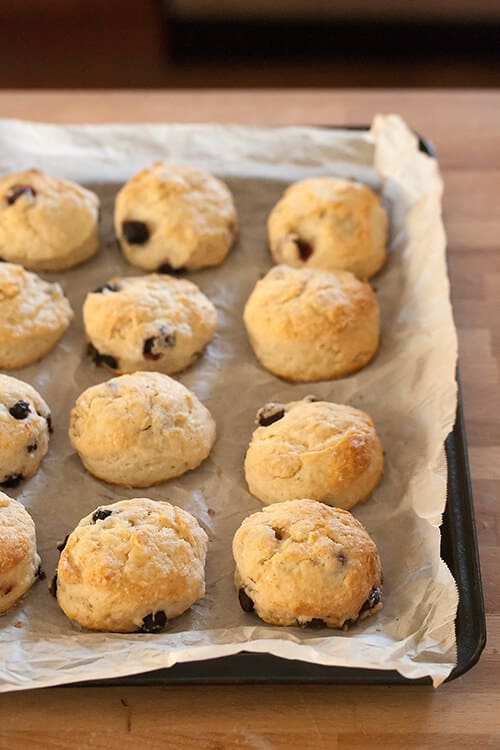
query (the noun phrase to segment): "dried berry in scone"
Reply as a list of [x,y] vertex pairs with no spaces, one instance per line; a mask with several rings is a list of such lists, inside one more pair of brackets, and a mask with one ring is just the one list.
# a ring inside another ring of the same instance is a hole
[[382,609],[382,568],[376,545],[364,528],[350,513],[309,499],[302,499],[274,504],[245,519],[235,534],[233,541],[233,553],[236,565],[235,583],[241,608],[247,613],[255,612],[264,622],[276,625],[346,629]]
[[229,251],[237,234],[237,217],[231,193],[225,184],[205,170],[192,165],[174,164],[156,162],[132,176],[116,197],[114,221],[116,234],[125,257],[130,263],[147,271],[174,273],[182,269],[190,271],[222,263]]
[[84,323],[91,355],[96,364],[105,366],[115,372],[123,373],[144,370],[154,370],[168,374],[179,372],[192,364],[200,355],[214,334],[217,320],[215,308],[205,295],[191,282],[166,275],[152,274],[148,276],[113,279],[87,295],[83,310]]
[[0,374],[0,487],[15,487],[23,480],[34,475],[48,449],[50,420],[49,407],[33,387],[15,378]]
[[103,508],[99,508],[82,519],[70,535],[61,553],[57,568],[57,577],[53,589],[60,607],[69,619],[88,629],[112,632],[158,634],[167,628],[170,621],[181,614],[205,594],[205,561],[208,538],[196,519],[188,512],[166,502],[139,498],[117,502]]

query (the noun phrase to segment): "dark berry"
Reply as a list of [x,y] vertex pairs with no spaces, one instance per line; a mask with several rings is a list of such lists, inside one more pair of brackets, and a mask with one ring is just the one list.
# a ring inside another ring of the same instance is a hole
[[49,591],[52,596],[55,597],[57,596],[57,572],[56,572],[51,580],[49,587]]
[[282,540],[283,538],[283,533],[281,529],[273,528],[274,533],[277,540]]
[[18,420],[22,420],[26,418],[31,411],[30,406],[26,401],[22,400],[18,400],[11,408],[10,406],[9,412],[14,418]]
[[101,354],[90,342],[88,345],[88,352],[90,356],[96,365],[100,366],[105,365],[112,369],[118,369],[118,364],[116,358],[110,355]]
[[260,409],[257,415],[258,425],[266,427],[270,425],[284,417],[285,413],[285,409],[278,404],[272,404],[268,404]]
[[323,619],[319,618],[314,618],[306,623],[305,622],[305,627],[313,629],[319,629],[327,627]]
[[37,569],[36,573],[35,574],[35,578],[39,580],[45,580],[46,576],[45,572],[42,569],[40,564]]
[[339,561],[343,566],[346,565],[347,561],[347,557],[346,556],[343,552],[339,552],[336,556]]
[[17,200],[17,199],[23,195],[29,196],[34,198],[36,196],[36,192],[34,188],[28,185],[14,185],[9,191],[6,196],[6,200],[8,205],[13,205]]
[[104,520],[110,516],[112,515],[112,510],[99,508],[93,513],[92,518],[92,523],[94,524],[99,520]]
[[296,238],[294,241],[297,247],[301,260],[305,262],[313,253],[313,248],[312,244],[300,238]]
[[58,543],[56,549],[60,552],[62,552],[66,546],[69,538],[69,534],[67,535],[66,535],[63,541]]
[[0,482],[0,485],[10,488],[16,487],[24,479],[23,475],[19,473],[15,473],[7,476]]
[[119,288],[117,284],[106,283],[102,285],[93,290],[93,293],[101,293],[105,291],[115,292],[119,292]]
[[252,599],[248,595],[245,591],[244,588],[240,588],[238,592],[238,597],[240,605],[243,611],[249,613],[254,610],[254,603]]
[[36,443],[32,443],[34,444],[29,444],[26,448],[26,449],[28,453],[32,453],[36,451],[38,447],[38,444]]
[[161,264],[157,269],[157,273],[162,274],[180,274],[185,273],[187,269],[184,267],[175,267],[171,266],[168,262]]
[[369,596],[362,606],[359,612],[359,615],[374,608],[378,604],[380,603],[382,596],[381,590],[377,587],[373,587],[370,592]]
[[54,431],[53,426],[51,415],[47,415],[46,419],[48,430],[48,431],[51,435]]
[[131,220],[122,222],[122,231],[124,236],[129,244],[144,245],[148,240],[150,235],[148,227],[144,222]]
[[151,613],[144,617],[139,632],[150,633],[154,633],[161,632],[166,626],[168,621],[165,612],[160,610],[159,612]]
[[144,342],[143,349],[143,356],[145,359],[156,360],[160,359],[160,358],[164,349],[174,347],[176,343],[176,332],[168,332],[165,326],[160,326],[160,335],[147,338]]

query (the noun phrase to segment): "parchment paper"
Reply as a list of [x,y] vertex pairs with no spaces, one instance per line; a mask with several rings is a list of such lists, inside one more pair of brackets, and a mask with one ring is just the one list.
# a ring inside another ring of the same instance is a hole
[[[144,672],[182,662],[222,656],[244,650],[329,665],[393,669],[412,679],[430,674],[436,686],[445,679],[455,664],[456,585],[440,556],[440,524],[446,496],[446,468],[442,443],[453,425],[456,404],[455,369],[457,345],[449,299],[441,209],[442,184],[435,161],[418,152],[416,139],[397,116],[376,116],[371,133],[300,128],[265,129],[215,125],[59,126],[0,120],[0,174],[33,166],[76,180],[96,190],[103,202],[102,248],[96,258],[69,272],[44,275],[61,282],[75,311],[75,321],[57,348],[38,364],[10,373],[33,384],[50,404],[56,429],[38,475],[9,492],[27,506],[37,525],[39,549],[48,578],[57,564],[56,544],[95,506],[137,496],[167,499],[194,513],[209,534],[206,597],[159,635],[110,635],[79,631],[61,614],[44,581],[36,584],[23,601],[0,620],[0,690],[5,691]],[[112,239],[112,205],[117,189],[134,171],[155,159],[186,161],[208,168],[226,180],[234,194],[241,224],[240,240],[222,266],[188,275],[216,303],[219,319],[217,334],[200,361],[178,378],[204,402],[217,420],[218,438],[212,454],[200,468],[162,486],[146,490],[119,490],[89,476],[72,450],[67,435],[69,411],[80,392],[110,376],[93,366],[85,355],[81,308],[86,293],[112,276],[142,273],[126,264]],[[258,408],[269,400],[295,400],[308,393],[365,409],[374,419],[386,451],[384,479],[369,501],[353,510],[379,546],[385,574],[383,612],[346,632],[271,627],[240,610],[233,584],[232,537],[243,518],[263,506],[247,492],[242,465]],[[254,358],[241,320],[244,303],[260,275],[271,267],[265,228],[267,215],[289,181],[323,173],[357,178],[380,190],[391,217],[390,262],[374,280],[382,312],[382,346],[375,360],[358,374],[342,380],[302,386],[286,384],[263,370]]]

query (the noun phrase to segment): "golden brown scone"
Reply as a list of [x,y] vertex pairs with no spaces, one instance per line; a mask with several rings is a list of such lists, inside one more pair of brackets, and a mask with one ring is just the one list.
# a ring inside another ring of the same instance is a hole
[[85,261],[97,252],[99,245],[98,227],[99,199],[94,193],[73,182],[49,175],[37,169],[30,170],[8,175],[0,179],[0,257],[9,262],[18,263],[31,270],[54,271],[67,269]]
[[371,189],[355,181],[329,177],[318,177],[304,180],[291,185],[273,209],[268,220],[268,230],[271,252],[276,262],[299,267],[315,267],[327,270],[347,270],[362,278],[369,278],[377,272],[385,263],[388,225],[387,214],[378,197]]
[[237,218],[231,193],[225,184],[205,170],[191,165],[173,164],[157,161],[133,175],[117,195],[115,207],[115,231],[126,259],[131,263],[148,271],[168,272],[172,269],[194,270],[220,264],[229,252],[235,238],[237,229]]
[[209,454],[215,440],[215,423],[208,409],[183,385],[164,374],[152,372],[136,372],[118,377],[89,388],[80,395],[70,415],[70,438],[72,446],[78,453],[86,469],[95,476],[107,482],[126,487],[147,487],[164,482],[198,466]]
[[329,507],[309,499],[299,499],[272,505],[244,520],[233,539],[233,553],[236,564],[235,581],[241,606],[247,612],[254,610],[261,619],[270,624],[285,626],[299,625],[313,627],[348,628],[358,621],[374,614],[381,609],[382,568],[376,545],[361,524],[347,511]]
[[245,459],[245,476],[251,493],[266,504],[307,497],[347,510],[367,499],[380,480],[383,469],[383,450],[371,418],[363,411],[350,407],[307,397],[300,401],[283,404],[273,402],[262,408],[257,415],[258,426],[254,432]]
[[208,537],[194,517],[188,512],[168,503],[141,498],[121,501],[99,508],[81,520],[76,528],[67,539],[59,560],[54,587],[59,605],[68,618],[88,629],[113,632],[159,632],[165,628],[169,620],[180,615],[205,594],[204,569]]
[[10,369],[23,367],[36,361],[47,354],[55,345],[67,329],[73,317],[72,309],[59,284],[47,282],[35,274],[27,271],[21,266],[8,263],[0,263],[0,368]]
[[40,559],[37,553],[35,526],[31,517],[22,505],[2,492],[0,492],[0,614],[4,613],[11,607],[26,593],[37,578],[40,564]]
[[123,373],[150,370],[171,374],[182,370],[195,362],[213,336],[216,328],[217,314],[214,306],[195,284],[187,280],[165,275],[151,274],[143,277],[114,278],[87,295],[83,308],[84,323],[87,336],[90,341],[90,352],[96,364],[102,364],[116,373]]
[[278,376],[297,382],[326,380],[340,378],[365,366],[375,356],[379,341],[379,309],[375,294],[368,283],[359,280],[347,271],[328,272],[316,269],[297,269],[281,265],[273,267],[262,280],[258,281],[245,306],[244,320],[254,352],[263,366]]

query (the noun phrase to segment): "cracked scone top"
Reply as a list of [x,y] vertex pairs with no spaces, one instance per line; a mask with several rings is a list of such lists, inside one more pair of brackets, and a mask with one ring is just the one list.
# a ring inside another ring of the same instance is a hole
[[35,274],[24,270],[23,266],[7,263],[0,263],[0,368],[7,369],[23,367],[41,358],[51,350],[67,329],[73,317],[72,309],[59,284],[47,282]]
[[244,320],[252,347],[262,365],[276,375],[297,382],[327,380],[341,377],[358,370],[368,363],[376,353],[379,342],[379,309],[375,294],[368,283],[360,281],[351,273],[344,271],[329,272],[316,269],[295,269],[283,264],[273,268],[257,283],[246,304],[244,311]]
[[229,252],[235,238],[237,229],[237,219],[232,195],[225,184],[205,170],[191,165],[173,164],[158,161],[134,174],[117,195],[114,214],[115,231],[126,259],[134,265],[149,271],[176,269],[194,270],[221,263]]
[[379,270],[385,262],[388,225],[387,214],[378,197],[371,189],[355,181],[329,177],[319,177],[302,180],[288,187],[283,196],[273,209],[268,220],[268,236],[272,255],[276,262],[299,267],[315,267],[327,270],[347,270],[362,278],[369,278]]
[[98,224],[99,200],[94,193],[70,181],[48,175],[35,168],[21,172],[8,175],[0,179],[0,257],[7,261],[20,264],[29,269],[47,271],[65,270],[86,260],[96,253],[99,247]]
[[9,487],[15,486],[23,479],[33,476],[38,469],[42,460],[48,449],[49,433],[52,428],[49,407],[35,389],[27,383],[12,377],[0,374],[0,486]]
[[266,504],[308,497],[347,510],[368,497],[379,482],[383,472],[383,450],[371,418],[363,411],[348,406],[307,398],[286,404],[271,403],[262,408],[257,415],[258,426],[254,432],[245,458],[245,476],[251,493]]
[[146,370],[154,370],[169,374],[180,371],[194,363],[214,335],[217,319],[215,307],[196,285],[186,280],[164,275],[152,274],[144,277],[114,278],[87,296],[83,308],[84,323],[87,336],[91,343],[91,354],[96,362],[118,373]]
[[167,502],[136,498],[101,506],[81,520],[67,539],[59,560],[55,587],[58,604],[69,619],[88,629],[112,632],[159,632],[167,626],[169,620],[180,615],[205,594],[205,562],[208,538],[196,519],[189,513]]
[[0,491],[0,614],[4,613],[18,601],[29,589],[36,579],[40,564],[40,559],[37,553],[35,525],[30,515],[20,503]]
[[78,453],[86,469],[95,476],[107,482],[126,487],[146,487],[164,482],[198,466],[209,454],[215,440],[215,423],[208,410],[195,395],[180,383],[163,374],[151,372],[137,372],[129,375],[123,375],[87,389],[80,396],[71,412],[69,433],[72,446]]
[[361,524],[347,511],[329,507],[310,499],[299,499],[273,505],[245,519],[235,534],[233,541],[233,555],[236,563],[235,580],[242,608],[248,612],[253,610],[267,623],[284,626],[300,625],[314,627],[348,628],[356,622],[376,613],[381,607],[382,568],[376,545]]

